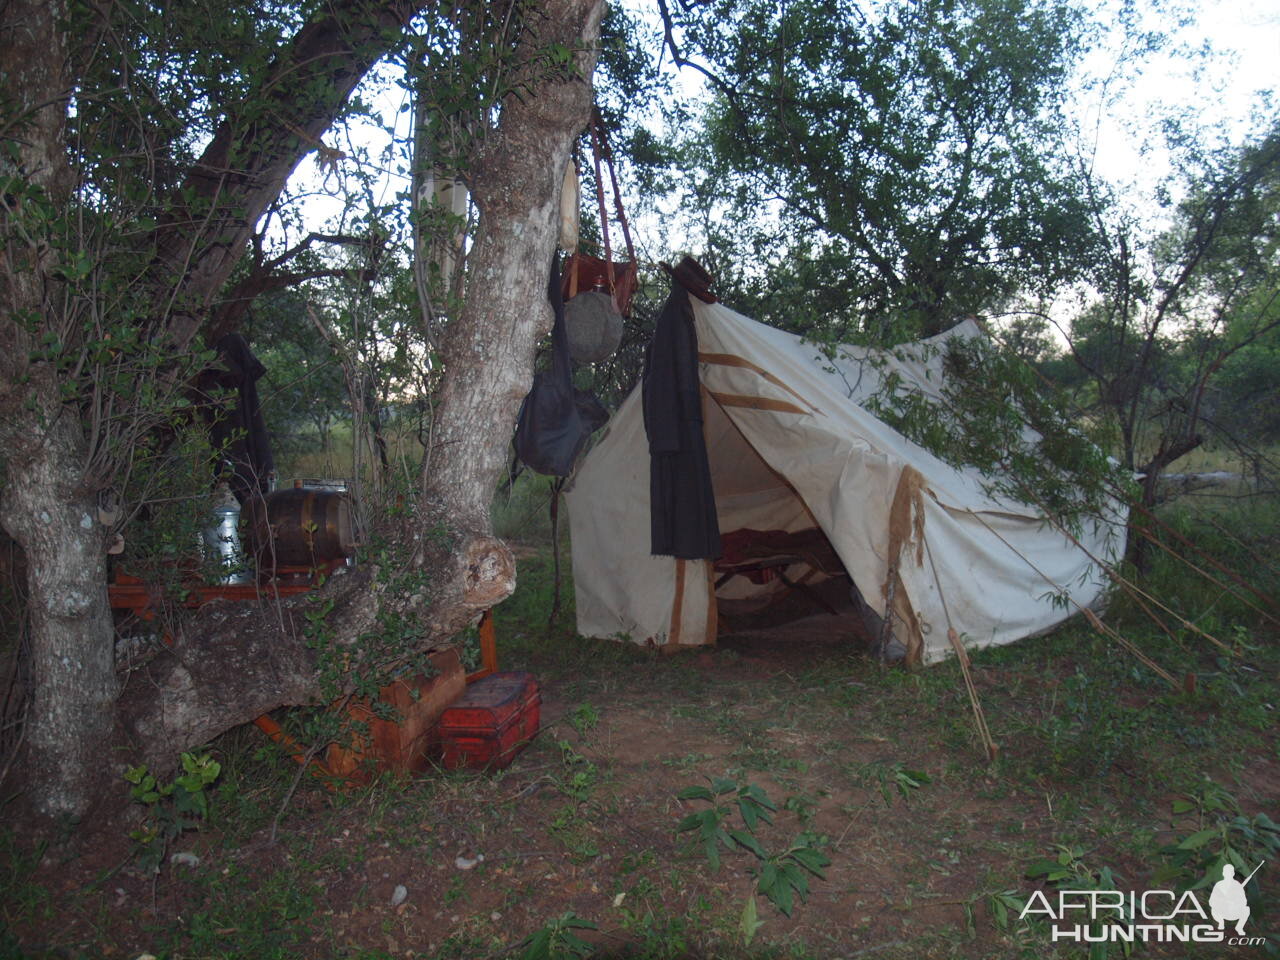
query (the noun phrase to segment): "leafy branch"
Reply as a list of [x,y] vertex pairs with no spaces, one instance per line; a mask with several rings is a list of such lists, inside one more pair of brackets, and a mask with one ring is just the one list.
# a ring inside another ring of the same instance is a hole
[[[764,894],[784,915],[791,916],[797,895],[802,902],[808,897],[810,874],[824,880],[823,870],[831,861],[819,848],[826,841],[809,831],[802,832],[783,850],[771,854],[762,844],[756,834],[759,824],[772,824],[777,807],[761,788],[753,784],[739,784],[727,778],[711,778],[708,786],[691,786],[679,792],[676,797],[683,801],[702,801],[710,805],[688,815],[676,826],[677,833],[695,832],[695,839],[713,870],[718,870],[721,862],[720,848],[731,851],[746,850],[758,860],[752,871],[757,878],[756,890],[748,897],[742,914],[741,927],[744,943],[748,945],[763,922],[758,917],[755,894]],[[742,827],[731,826],[735,809]]]
[[170,783],[162,783],[143,765],[131,767],[124,774],[125,780],[132,784],[130,795],[133,800],[149,808],[148,821],[144,826],[131,832],[140,865],[149,872],[158,873],[170,843],[185,831],[197,829],[208,814],[208,797],[206,790],[220,775],[221,765],[209,755],[185,752],[180,755],[184,773]]

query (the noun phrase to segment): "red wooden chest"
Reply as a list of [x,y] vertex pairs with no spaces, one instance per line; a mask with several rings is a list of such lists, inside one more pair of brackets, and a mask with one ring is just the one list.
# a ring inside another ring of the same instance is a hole
[[527,672],[502,672],[492,674],[471,684],[463,695],[443,712],[438,727],[444,768],[451,769],[463,768],[489,770],[506,767],[539,730],[541,697],[535,677]]

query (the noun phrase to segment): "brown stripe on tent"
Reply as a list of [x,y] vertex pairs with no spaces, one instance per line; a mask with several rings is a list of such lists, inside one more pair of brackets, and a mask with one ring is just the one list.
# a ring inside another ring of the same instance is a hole
[[686,570],[686,560],[682,558],[676,558],[676,573],[675,594],[672,610],[671,630],[665,647],[673,647],[678,645],[680,641]]
[[899,573],[901,554],[914,538],[916,545],[916,566],[922,566],[924,557],[924,533],[923,476],[913,467],[905,466],[900,474],[889,516],[888,545],[888,575],[881,591],[886,601],[885,622],[887,632],[895,616],[906,627],[907,635],[905,639],[906,661],[910,666],[922,662],[923,644],[923,633]]
[[789,393],[802,403],[820,415],[822,411],[776,376],[753,362],[733,354],[707,353],[699,352],[698,357],[699,362],[748,369]]
[[709,395],[723,406],[742,407],[760,410],[766,410],[803,415],[811,415],[808,411],[788,402],[769,398],[725,394],[709,391]]
[[718,611],[715,586],[716,575],[713,563],[708,562],[704,565],[706,570],[707,578],[708,608],[705,632],[709,642],[714,645],[718,640]]

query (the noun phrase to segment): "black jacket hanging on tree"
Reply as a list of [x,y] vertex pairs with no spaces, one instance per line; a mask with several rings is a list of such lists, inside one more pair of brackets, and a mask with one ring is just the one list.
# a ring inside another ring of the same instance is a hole
[[202,407],[210,421],[210,439],[220,458],[220,472],[224,472],[230,489],[242,506],[251,499],[261,498],[269,489],[270,475],[274,470],[270,439],[264,420],[255,383],[266,373],[265,368],[253,354],[243,336],[233,332],[222,337],[214,345],[224,369],[208,369],[198,379],[198,389],[206,400],[219,389],[234,391],[234,402]]
[[698,366],[698,348],[689,294],[679,283],[675,283],[657,321],[647,353],[642,383],[643,412],[650,453],[651,554],[687,559],[715,559],[721,555],[720,535],[704,437]]

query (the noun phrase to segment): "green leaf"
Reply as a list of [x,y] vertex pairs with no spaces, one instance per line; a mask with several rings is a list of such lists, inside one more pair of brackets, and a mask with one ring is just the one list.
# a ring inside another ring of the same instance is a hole
[[762,860],[767,859],[767,854],[754,835],[745,831],[734,829],[730,829],[727,834],[741,846],[755,855]]
[[794,902],[792,885],[781,879],[771,886],[765,893],[769,900],[785,915],[789,917],[792,911]]
[[699,799],[714,802],[715,796],[707,787],[701,786],[692,786],[680,791],[677,795],[677,799],[684,800]]
[[704,841],[704,852],[707,860],[710,866],[713,871],[718,871],[720,867],[720,862],[719,847],[714,836]]
[[1215,829],[1208,829],[1194,833],[1183,840],[1178,844],[1178,848],[1184,850],[1192,850],[1200,848],[1215,838],[1221,835],[1219,830]]
[[191,794],[195,794],[201,791],[205,783],[202,777],[199,773],[190,773],[176,779],[176,783],[186,791]]
[[744,947],[749,947],[758,929],[763,925],[763,921],[758,918],[758,914],[755,896],[749,894],[742,912],[740,922],[740,930],[742,934]]
[[676,833],[684,832],[698,827],[702,822],[700,813],[695,813],[686,816],[676,825]]
[[808,875],[793,863],[783,863],[780,868],[786,883],[796,890],[803,900],[807,895],[808,891]]
[[740,795],[751,800],[770,811],[776,811],[777,807],[764,791],[758,786],[754,784],[749,784],[740,791]]
[[548,928],[544,928],[535,932],[528,940],[524,949],[520,955],[521,960],[552,960],[550,952],[551,932]]
[[1204,876],[1195,884],[1188,888],[1192,891],[1208,887],[1215,883],[1222,878],[1222,867],[1227,862],[1225,857],[1219,856],[1213,862],[1207,869]]
[[769,897],[771,889],[779,882],[779,873],[775,864],[771,862],[765,864],[759,876],[758,887],[758,892],[762,893]]
[[717,796],[733,792],[739,788],[735,781],[728,779],[719,777],[713,779],[711,788]]
[[830,860],[821,851],[809,847],[793,850],[791,855],[802,867],[820,878],[824,878],[823,868],[830,865]]

